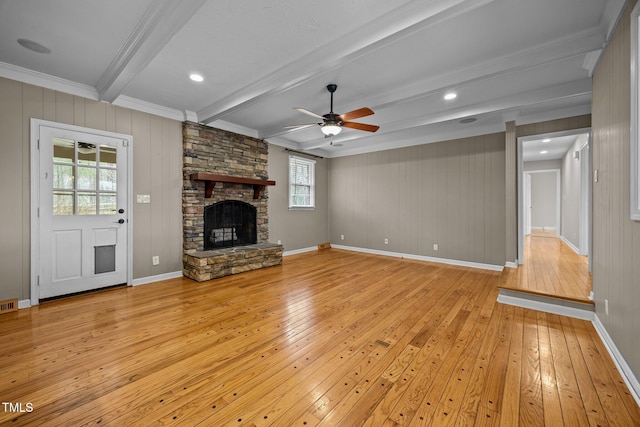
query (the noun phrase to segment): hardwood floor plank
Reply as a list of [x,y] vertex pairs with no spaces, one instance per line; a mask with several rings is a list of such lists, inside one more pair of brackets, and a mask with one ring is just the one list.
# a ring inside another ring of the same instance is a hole
[[537,312],[538,336],[538,340],[540,363],[541,389],[542,394],[543,414],[542,419],[545,425],[562,425],[563,421],[556,377],[555,366],[549,332],[549,327],[547,321],[547,314],[542,312]]
[[519,405],[520,409],[519,414],[519,425],[528,426],[544,426],[544,412],[542,390],[542,384],[540,364],[540,342],[538,333],[537,312],[533,310],[525,310],[523,324],[523,341],[522,348],[523,354],[521,368],[521,386],[519,394],[520,398]]
[[[117,425],[281,425],[456,426],[513,424],[526,425],[543,420],[546,425],[607,425],[622,425],[640,420],[640,411],[590,324],[496,303],[498,287],[510,282],[546,280],[536,276],[535,269],[496,272],[331,249],[286,257],[283,265],[202,283],[173,279],[143,286],[110,290],[54,301],[3,316],[0,329],[5,344],[0,354],[0,395],[4,401],[33,403],[32,413],[0,412],[0,422],[18,426]],[[567,287],[580,270],[572,269],[563,276],[546,275]]]
[[558,389],[558,393],[561,406],[563,422],[566,425],[588,425],[588,419],[585,411],[584,404],[580,397],[580,393],[578,388],[574,370],[559,316],[555,315],[549,315],[548,320],[550,339],[556,375],[556,382]]
[[513,328],[512,327],[507,356],[506,370],[500,408],[500,426],[513,426],[519,424],[520,410],[521,375],[523,360],[523,323],[524,309],[517,307],[514,310]]
[[588,298],[592,289],[591,277],[588,271],[588,260],[586,256],[581,256],[577,254],[558,238],[554,237],[542,237],[531,235],[526,237],[525,241],[523,265],[519,266],[517,270],[507,269],[507,277],[501,287],[508,289],[542,295],[559,297],[588,304],[593,302]]

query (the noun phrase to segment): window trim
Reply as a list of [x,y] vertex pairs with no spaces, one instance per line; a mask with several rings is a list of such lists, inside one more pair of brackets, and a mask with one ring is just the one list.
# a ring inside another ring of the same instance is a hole
[[[288,164],[288,206],[289,210],[315,210],[315,169],[316,161],[312,159],[302,157],[293,155],[289,155]],[[291,179],[291,173],[292,161],[302,163],[307,163],[310,167],[310,205],[294,205],[292,202],[292,189],[293,185]]]
[[640,96],[640,2],[634,8],[631,14],[631,38],[630,43],[631,47],[630,58],[631,91],[630,114],[630,169],[630,219],[640,221],[640,112],[639,104]]

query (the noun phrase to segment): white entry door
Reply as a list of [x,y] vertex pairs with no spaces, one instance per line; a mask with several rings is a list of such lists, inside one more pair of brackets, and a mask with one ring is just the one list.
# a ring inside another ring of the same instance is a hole
[[39,130],[39,275],[39,299],[47,298],[127,283],[128,241],[128,152],[129,140],[97,133],[79,131],[75,128],[49,127],[40,125]]

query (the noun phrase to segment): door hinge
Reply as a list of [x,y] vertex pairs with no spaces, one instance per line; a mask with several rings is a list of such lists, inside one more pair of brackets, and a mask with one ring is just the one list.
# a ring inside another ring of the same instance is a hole
[[40,209],[38,206],[37,211],[37,216],[39,219],[40,215]]
[[123,140],[123,147],[129,147],[129,141],[127,140]]
[[40,139],[38,139],[37,142],[37,148],[39,151],[40,147]]
[[37,286],[40,286],[40,276],[37,276]]

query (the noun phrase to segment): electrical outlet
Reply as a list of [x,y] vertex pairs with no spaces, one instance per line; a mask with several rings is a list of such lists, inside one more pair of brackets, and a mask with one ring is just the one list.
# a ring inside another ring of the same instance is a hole
[[280,245],[282,244],[281,240],[277,240],[277,244]]
[[605,313],[608,317],[609,313],[609,308],[608,299],[606,299],[604,300],[605,304]]
[[341,235],[341,240],[344,240],[345,238],[344,234]]
[[152,265],[154,265],[155,266],[160,264],[160,261],[159,256],[153,256],[152,259]]
[[388,238],[385,238],[384,241],[385,244],[388,244],[389,242]]
[[438,245],[436,242],[433,246],[433,250],[436,251],[438,251]]

